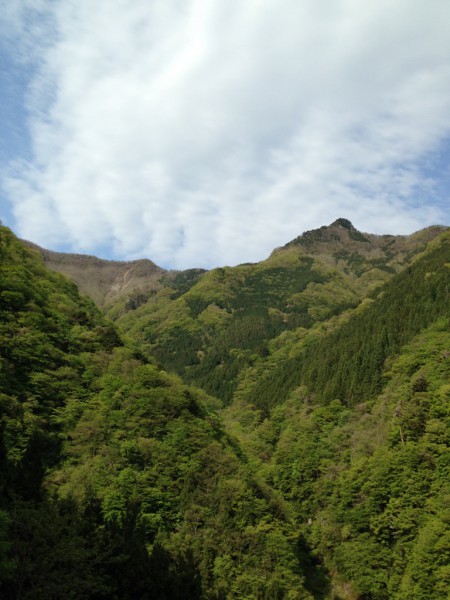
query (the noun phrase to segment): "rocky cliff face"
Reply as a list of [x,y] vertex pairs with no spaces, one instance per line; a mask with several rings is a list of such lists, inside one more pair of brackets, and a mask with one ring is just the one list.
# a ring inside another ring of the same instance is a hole
[[161,268],[150,260],[144,259],[133,261],[112,261],[100,259],[93,256],[86,255],[54,252],[44,249],[27,241],[29,246],[39,251],[43,258],[46,266],[50,269],[61,273],[71,278],[78,286],[81,292],[89,296],[100,306],[105,306],[115,301],[118,297],[131,294],[137,290],[148,291],[161,289],[164,285],[162,281],[169,274],[166,270]]
[[446,229],[446,227],[437,225],[426,228],[410,235],[377,235],[358,231],[348,219],[340,218],[328,226],[305,232],[281,248],[273,252],[279,252],[292,247],[298,247],[302,249],[308,254],[318,257],[328,263],[357,273],[361,271],[362,263],[367,262],[362,272],[368,270],[370,266],[397,273],[404,266],[432,240]]

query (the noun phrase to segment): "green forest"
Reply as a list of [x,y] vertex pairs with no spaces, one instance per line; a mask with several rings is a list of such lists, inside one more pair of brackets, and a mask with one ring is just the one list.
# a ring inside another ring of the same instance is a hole
[[285,600],[450,600],[450,231],[436,226],[410,236],[375,236],[358,232],[345,218],[331,225],[303,234],[259,263],[165,274],[151,287],[142,283],[98,306],[69,278],[48,268],[40,251],[18,239],[8,228],[0,226],[0,598],[7,600]]

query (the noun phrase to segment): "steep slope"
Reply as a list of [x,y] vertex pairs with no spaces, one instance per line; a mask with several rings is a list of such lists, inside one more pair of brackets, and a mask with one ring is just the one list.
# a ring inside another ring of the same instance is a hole
[[[16,468],[20,473],[21,485],[31,487],[22,490],[25,498],[39,493],[35,485],[57,453],[58,441],[49,429],[50,423],[67,398],[74,394],[79,396],[81,402],[87,392],[81,375],[94,354],[101,350],[108,351],[121,342],[114,326],[103,317],[90,300],[80,297],[76,286],[64,277],[46,270],[38,254],[24,247],[7,228],[0,227],[0,392],[2,411],[2,441],[8,467],[3,484],[9,495],[9,484],[13,485],[17,477]],[[35,446],[40,446],[40,450],[35,452]]]
[[378,236],[359,233],[346,219],[339,219],[331,225],[305,234],[275,252],[266,260],[259,263],[214,269],[206,273],[181,295],[168,287],[154,294],[135,311],[125,311],[123,304],[109,311],[122,328],[145,343],[165,368],[179,373],[184,379],[229,402],[235,390],[238,379],[246,368],[260,361],[269,351],[269,342],[284,332],[312,326],[357,305],[368,293],[382,285],[411,262],[443,228],[431,228],[410,236]]
[[337,399],[325,406],[312,399],[305,387],[274,411],[272,427],[278,423],[278,431],[265,451],[264,469],[268,482],[281,491],[285,500],[292,503],[299,527],[316,556],[333,576],[334,594],[346,599],[403,600],[407,598],[434,600],[446,599],[450,583],[450,523],[449,519],[450,477],[450,318],[440,319],[413,339],[386,368],[382,392],[376,398],[349,409]]
[[184,290],[188,288],[190,283],[200,276],[205,271],[201,269],[192,269],[182,272],[164,270],[149,259],[130,261],[117,261],[100,259],[89,255],[61,253],[44,249],[28,241],[23,240],[26,245],[38,251],[43,258],[45,266],[49,269],[63,274],[71,278],[77,285],[81,293],[91,297],[98,306],[106,307],[122,298],[128,300],[127,309],[133,309],[146,300],[148,296],[169,285],[173,288]]
[[382,369],[386,358],[393,355],[418,332],[438,317],[450,314],[450,299],[448,291],[450,287],[450,234],[446,232],[440,235],[423,255],[385,285],[372,299],[368,299],[355,311],[320,326],[315,326],[310,332],[301,330],[282,336],[272,342],[269,355],[242,376],[238,393],[240,397],[258,398],[259,406],[266,409],[285,399],[290,391],[298,385],[305,385],[325,403],[339,397],[345,404],[354,404],[377,393],[380,389]]
[[170,599],[244,597],[312,598],[303,586],[302,566],[288,516],[269,488],[258,483],[241,458],[239,446],[230,443],[217,413],[218,402],[153,366],[144,349],[124,347],[115,329],[67,278],[46,270],[38,253],[22,245],[8,229],[1,227],[0,236],[0,595],[7,600],[61,598],[84,599]]
[[225,415],[228,428],[240,441],[255,471],[280,492],[296,517],[298,528],[319,564],[312,563],[308,576],[317,578],[321,567],[332,574],[332,588],[327,598],[397,600],[412,598],[439,600],[445,598],[450,585],[448,566],[450,561],[449,493],[450,467],[450,233],[444,233],[407,269],[392,279],[372,301],[331,325],[285,339],[263,365],[243,381]]
[[[60,413],[66,406],[72,406],[72,418],[77,419],[89,394],[92,381],[91,365],[96,363],[98,352],[108,352],[121,342],[115,328],[105,320],[90,300],[81,298],[75,285],[60,275],[46,271],[37,252],[23,246],[7,228],[0,227],[0,512],[1,516],[0,571],[1,593],[3,598],[31,597],[34,571],[40,570],[39,560],[47,561],[45,557],[28,560],[33,553],[39,553],[48,533],[38,531],[49,512],[44,506],[42,485],[46,472],[59,463],[62,440]],[[41,575],[51,581],[61,575],[61,568],[53,575],[48,571],[55,565],[49,557]],[[68,544],[65,568],[75,573],[74,555]],[[80,541],[79,556],[83,554],[86,545]],[[66,533],[62,539],[52,541],[62,544],[68,540]],[[60,589],[67,589],[71,582],[65,581]],[[87,585],[90,577],[89,569],[85,574]],[[55,537],[58,528],[55,518]]]
[[[114,327],[64,276],[46,271],[38,253],[23,246],[5,227],[0,232],[0,595],[8,600],[49,598],[102,599],[203,598],[389,600],[445,598],[450,584],[449,482],[450,478],[450,233],[434,229],[397,240],[383,251],[383,237],[362,235],[343,219],[307,235],[307,252],[301,237],[256,265],[177,274],[158,290],[139,290],[120,299],[110,312],[128,330],[123,343]],[[223,412],[218,401],[159,368],[151,355],[157,350],[158,361],[232,400]]]
[[30,242],[24,242],[42,254],[45,264],[50,270],[59,272],[71,278],[78,286],[82,293],[89,296],[100,306],[107,304],[122,294],[130,294],[136,290],[156,290],[162,287],[161,281],[166,274],[165,270],[160,268],[151,261],[146,259],[126,262],[104,260],[88,255],[60,253],[46,250]]

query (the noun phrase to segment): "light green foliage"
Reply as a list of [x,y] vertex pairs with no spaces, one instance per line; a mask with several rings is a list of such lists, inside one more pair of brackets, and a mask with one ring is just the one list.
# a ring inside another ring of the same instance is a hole
[[[57,598],[80,600],[135,599],[276,600],[293,599],[390,600],[447,598],[450,581],[450,375],[449,234],[444,234],[414,260],[418,240],[375,239],[358,233],[342,218],[333,227],[310,232],[257,265],[167,275],[164,288],[143,294],[139,292],[111,310],[125,332],[123,343],[116,330],[64,277],[46,272],[36,252],[26,249],[5,227],[0,230],[0,592],[5,600]],[[366,292],[380,284],[384,286],[353,308]],[[223,396],[226,408],[205,390]],[[406,261],[408,268],[385,284]],[[200,383],[203,391],[185,384]]]
[[441,318],[413,340],[391,364],[385,375],[385,388],[378,401],[348,409],[336,400],[324,408],[316,403],[303,387],[292,394],[290,401],[273,411],[273,417],[281,423],[280,435],[273,448],[269,465],[264,471],[269,481],[293,507],[306,538],[338,581],[347,580],[358,597],[381,598],[443,598],[448,579],[448,541],[450,522],[448,518],[448,482],[450,478],[450,431],[448,384],[449,378],[450,318]]
[[269,259],[255,265],[245,265],[215,269],[205,274],[183,294],[174,296],[166,289],[148,299],[146,304],[120,318],[119,324],[133,336],[139,336],[147,342],[151,351],[166,369],[175,371],[187,381],[195,384],[229,402],[245,369],[267,355],[269,343],[279,334],[300,327],[310,328],[317,319],[322,320],[358,302],[360,296],[351,286],[346,278],[335,269],[304,254],[301,249],[292,247],[275,252]]
[[[165,373],[146,360],[147,350],[135,342],[123,348],[116,332],[90,303],[80,298],[75,287],[61,276],[47,273],[35,252],[25,249],[7,230],[2,231],[2,295],[0,331],[2,338],[0,396],[1,413],[2,473],[0,537],[0,572],[2,579],[2,598],[45,598],[157,598],[290,597],[305,597],[301,568],[296,558],[296,545],[286,520],[272,510],[270,491],[261,489],[230,443],[215,409],[221,405],[198,390],[187,388],[177,377]],[[231,581],[220,575],[220,556],[228,557],[235,579]],[[267,523],[268,538],[255,534],[262,523]],[[284,551],[278,556],[274,546]]]
[[[67,460],[51,477],[63,497],[76,497],[82,506],[93,497],[99,500],[104,523],[122,530],[131,519],[142,532],[144,542],[150,551],[156,544],[165,548],[175,564],[189,551],[198,567],[200,579],[206,596],[211,588],[227,593],[257,598],[270,571],[279,594],[283,594],[294,586],[302,590],[302,578],[295,557],[294,542],[288,538],[286,524],[272,515],[267,500],[238,460],[219,425],[216,415],[207,413],[200,394],[184,387],[179,380],[133,358],[127,350],[119,349],[114,354],[106,372],[97,383],[99,390],[86,407],[66,446]],[[252,545],[252,530],[262,522],[268,522],[273,535],[285,545],[285,555],[279,557],[266,545]],[[236,581],[224,581],[221,575],[221,556],[228,556],[227,568],[233,570]],[[286,556],[291,556],[287,565]]]

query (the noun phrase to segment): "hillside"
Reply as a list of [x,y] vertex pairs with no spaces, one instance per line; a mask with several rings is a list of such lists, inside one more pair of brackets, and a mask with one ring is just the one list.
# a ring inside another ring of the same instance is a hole
[[[316,230],[308,231],[291,241],[282,248],[276,249],[266,263],[289,262],[289,249],[296,248],[297,253],[312,256],[334,269],[360,280],[360,288],[363,292],[387,278],[387,274],[398,272],[410,261],[412,257],[445,228],[440,226],[430,227],[409,236],[377,235],[358,232],[347,219],[340,218],[330,225]],[[183,271],[166,271],[148,259],[144,259],[126,262],[101,259],[87,255],[56,252],[44,249],[24,239],[24,243],[40,252],[48,269],[65,274],[77,284],[81,292],[89,296],[99,305],[109,307],[121,298],[138,298],[138,305],[147,296],[166,287],[186,291],[206,270],[194,268]],[[136,308],[131,301],[129,308]],[[285,259],[279,258],[280,253]],[[251,267],[256,265],[242,265]]]
[[403,345],[438,317],[450,314],[450,298],[448,293],[450,281],[450,238],[449,233],[442,233],[424,255],[416,259],[412,265],[394,277],[355,310],[321,327],[317,325],[309,331],[300,331],[282,336],[272,341],[271,352],[241,378],[239,394],[257,398],[262,407],[284,400],[290,390],[300,384],[304,384],[325,403],[339,397],[348,405],[353,405],[380,391],[382,369],[387,358],[398,353]]
[[270,342],[286,332],[310,328],[356,306],[369,294],[378,288],[411,263],[430,241],[444,230],[439,227],[428,228],[411,236],[378,236],[359,233],[346,219],[340,219],[329,226],[306,233],[284,247],[274,251],[269,258],[259,263],[214,269],[204,274],[186,291],[181,294],[170,286],[152,294],[134,311],[123,301],[119,301],[108,313],[123,329],[142,341],[165,369],[176,372],[186,380],[229,402],[232,397],[241,374],[268,354]]
[[400,600],[412,599],[445,600],[450,588],[450,502],[450,319],[448,314],[412,338],[397,357],[392,357],[385,365],[380,393],[350,408],[338,397],[325,405],[304,385],[292,390],[287,400],[273,408],[270,418],[261,418],[261,411],[254,404],[240,400],[230,406],[226,418],[228,426],[246,449],[254,467],[291,507],[297,523],[297,529],[315,558],[308,573],[316,586],[324,572],[331,574],[331,590],[318,586],[316,598]]
[[444,232],[411,266],[388,282],[373,299],[333,323],[280,338],[266,359],[245,374],[231,404],[224,413],[228,429],[237,437],[257,471],[290,503],[300,531],[322,567],[331,575],[331,594],[322,597],[353,599],[445,599],[450,588],[449,567],[450,561],[449,497],[450,464],[450,234]]
[[130,298],[129,306],[133,307],[149,294],[153,293],[168,285],[177,286],[197,277],[205,271],[201,269],[194,269],[183,272],[173,271],[168,271],[159,267],[150,260],[146,259],[131,261],[117,261],[100,259],[89,255],[61,253],[44,249],[24,239],[26,245],[38,251],[41,255],[47,268],[66,275],[76,283],[82,293],[92,298],[99,307],[107,306],[123,297]]
[[258,597],[267,589],[274,595],[308,598],[287,515],[273,502],[270,489],[261,487],[242,459],[238,445],[230,442],[217,412],[218,402],[157,368],[139,348],[125,346],[116,330],[69,280],[46,269],[38,253],[24,246],[4,226],[0,230],[0,485],[0,590],[2,599],[78,599],[143,598]]
[[[409,236],[376,236],[356,231],[348,220],[338,219],[331,225],[302,235],[257,264],[169,273],[143,261],[127,285],[123,276],[133,265],[72,256],[58,258],[62,270],[76,263],[73,273],[88,285],[102,297],[103,314],[64,276],[46,269],[45,251],[25,247],[7,228],[0,228],[0,596],[8,599],[105,599],[296,600],[446,600],[450,586],[450,266],[450,231],[436,226]],[[119,277],[126,284],[111,291]]]

